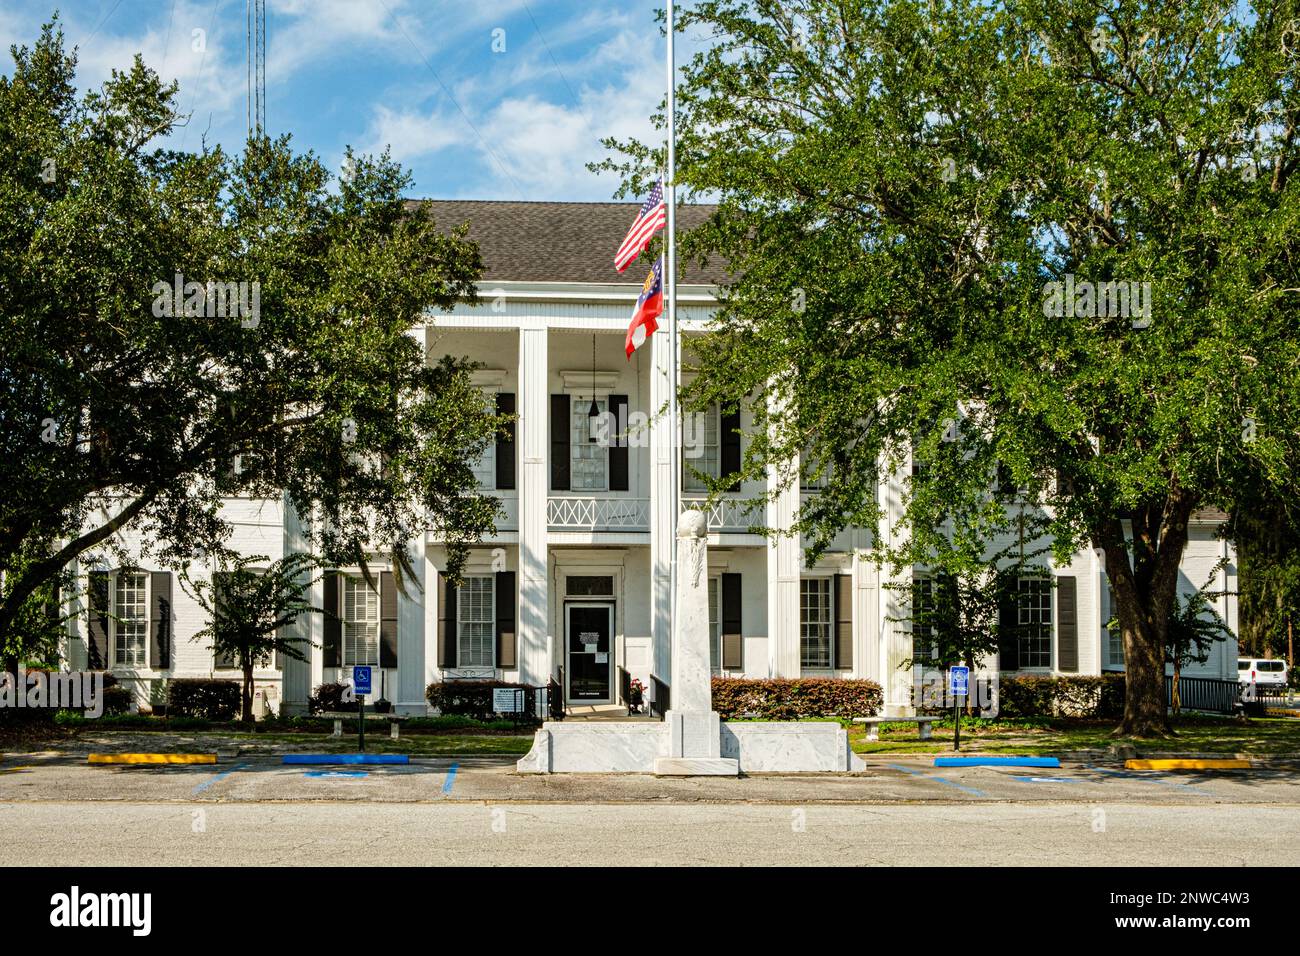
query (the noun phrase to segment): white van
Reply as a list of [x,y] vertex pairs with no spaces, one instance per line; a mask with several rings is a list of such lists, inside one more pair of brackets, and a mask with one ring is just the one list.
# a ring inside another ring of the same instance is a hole
[[1244,684],[1254,683],[1261,689],[1286,689],[1288,681],[1286,662],[1280,659],[1268,659],[1238,658],[1239,683]]

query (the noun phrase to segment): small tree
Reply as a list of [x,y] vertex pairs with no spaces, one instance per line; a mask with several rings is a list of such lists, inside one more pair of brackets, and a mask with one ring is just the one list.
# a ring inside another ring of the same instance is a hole
[[323,613],[322,609],[312,606],[306,595],[313,581],[310,572],[319,562],[308,554],[293,553],[269,564],[266,556],[230,556],[231,565],[216,572],[211,580],[191,578],[188,565],[180,576],[183,586],[208,614],[211,623],[195,635],[193,640],[210,640],[214,654],[231,656],[241,671],[243,680],[241,720],[252,722],[253,673],[256,666],[267,665],[276,651],[295,660],[307,660],[298,645],[311,643],[306,638],[286,636],[284,629],[295,622],[302,614]]
[[[1203,663],[1208,659],[1214,644],[1233,636],[1231,631],[1209,600],[1226,592],[1207,592],[1203,587],[1187,597],[1185,602],[1177,601],[1169,619],[1165,660],[1173,666],[1171,697],[1171,708],[1176,715],[1180,709],[1180,680],[1182,667],[1190,663]],[[1211,573],[1210,581],[1226,563],[1221,561]]]

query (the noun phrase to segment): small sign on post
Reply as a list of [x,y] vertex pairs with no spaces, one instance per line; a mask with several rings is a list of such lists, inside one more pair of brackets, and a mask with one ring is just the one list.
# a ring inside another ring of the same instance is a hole
[[358,705],[359,750],[364,753],[365,745],[364,727],[365,723],[364,704],[366,695],[372,693],[372,666],[353,666],[353,685]]
[[954,751],[960,751],[960,734],[961,698],[967,696],[969,692],[969,678],[970,668],[962,665],[956,665],[949,668],[949,691],[954,700]]

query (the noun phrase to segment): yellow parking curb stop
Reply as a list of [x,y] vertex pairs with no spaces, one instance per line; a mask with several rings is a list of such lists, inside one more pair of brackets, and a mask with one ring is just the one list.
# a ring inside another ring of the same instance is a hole
[[180,753],[173,754],[161,753],[135,753],[101,754],[91,753],[88,757],[89,764],[214,764],[218,761],[216,754]]
[[1130,759],[1125,762],[1126,769],[1135,770],[1226,770],[1251,769],[1252,765],[1249,761],[1235,758],[1185,759]]

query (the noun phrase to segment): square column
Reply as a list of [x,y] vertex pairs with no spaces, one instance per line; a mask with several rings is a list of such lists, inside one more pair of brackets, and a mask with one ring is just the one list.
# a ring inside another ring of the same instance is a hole
[[[670,579],[670,564],[675,542],[678,516],[671,513],[670,491],[674,467],[678,466],[673,437],[664,417],[654,417],[650,429],[651,473],[650,486],[650,551],[651,593],[650,597],[652,640],[651,670],[657,676],[671,682],[671,636],[669,624],[671,602]],[[650,377],[650,413],[657,416],[666,406],[675,383],[671,380],[669,336],[666,328],[661,328],[652,337],[650,345],[653,361]]]
[[[800,575],[802,564],[798,535],[784,535],[767,540],[768,583],[768,629],[769,669],[772,676],[791,678],[799,676],[801,671],[800,631]],[[767,505],[767,523],[770,528],[786,530],[792,527],[800,504],[796,462],[788,471],[772,467],[768,469],[769,487],[776,488],[792,474],[796,476]]]
[[552,675],[552,661],[549,640],[547,514],[549,484],[548,463],[549,394],[548,389],[548,330],[544,319],[530,318],[521,322],[519,348],[518,442],[521,453],[518,500],[519,510],[519,604],[518,613],[520,682],[532,685],[543,685]]

